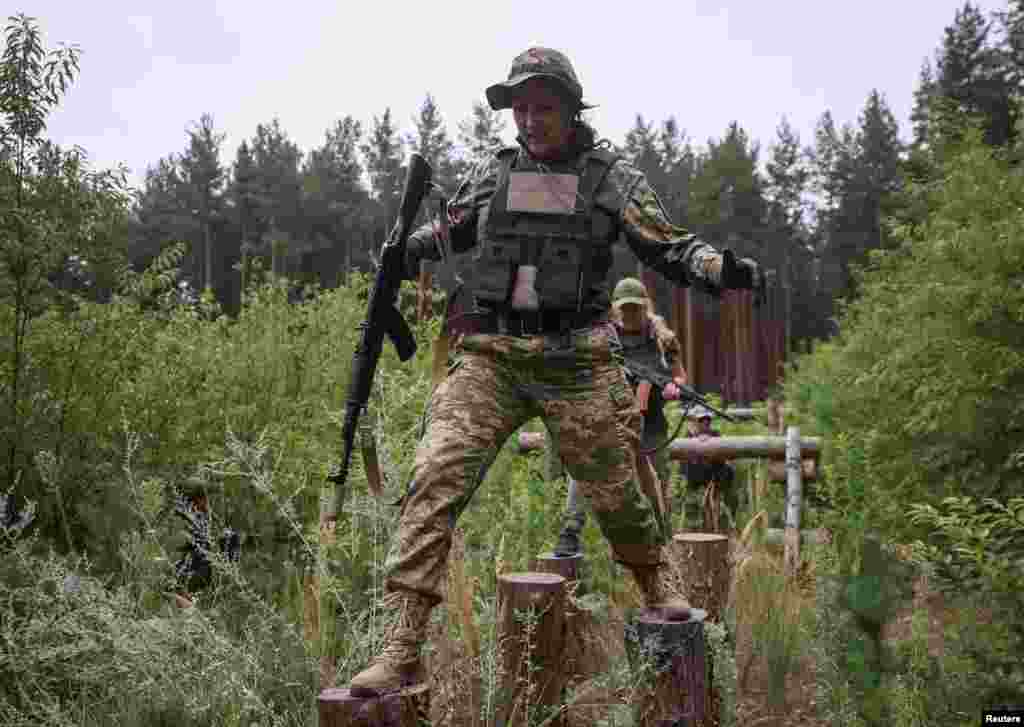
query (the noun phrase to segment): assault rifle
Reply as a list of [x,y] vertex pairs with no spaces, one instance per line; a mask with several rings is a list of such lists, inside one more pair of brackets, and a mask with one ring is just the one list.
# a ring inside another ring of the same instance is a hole
[[[633,361],[626,359],[625,364],[628,378],[631,384],[637,387],[638,399],[642,411],[646,411],[647,400],[652,386],[662,391],[668,383],[673,382],[672,376],[650,364],[638,361]],[[714,407],[702,396],[689,385],[679,386],[680,392],[679,401],[688,409],[696,404],[703,407],[730,422],[736,422],[735,418]]]
[[353,356],[342,435],[343,449],[341,461],[331,470],[328,480],[335,485],[335,495],[327,516],[335,517],[343,495],[343,490],[347,477],[359,419],[368,402],[378,361],[381,354],[385,335],[391,339],[402,362],[407,361],[415,354],[417,346],[411,330],[397,306],[398,293],[405,274],[406,244],[416,215],[431,183],[432,170],[428,162],[419,153],[412,153],[410,157],[397,220],[388,240],[384,243],[376,271],[376,279],[369,297],[366,319],[359,327],[361,335]]

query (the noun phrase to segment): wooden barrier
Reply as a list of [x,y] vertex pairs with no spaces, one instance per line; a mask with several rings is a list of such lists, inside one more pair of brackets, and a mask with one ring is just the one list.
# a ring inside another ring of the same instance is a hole
[[[784,459],[786,455],[786,438],[774,436],[731,436],[729,437],[710,437],[706,439],[685,438],[673,440],[669,446],[670,458],[678,460],[682,460],[700,457],[707,461],[721,461],[748,458]],[[821,439],[817,437],[807,437],[799,440],[801,455],[813,458],[819,458],[821,450]]]
[[348,689],[335,688],[323,690],[318,697],[319,727],[419,727],[429,723],[429,683],[422,683],[390,695],[368,699],[351,696]]
[[787,479],[786,512],[784,540],[784,566],[787,577],[792,578],[799,571],[800,557],[800,520],[802,500],[802,445],[798,427],[788,427],[786,437],[786,465]]
[[[784,461],[770,460],[766,466],[766,473],[769,481],[775,483],[783,483],[787,481],[786,467]],[[818,468],[816,459],[808,459],[806,458],[802,460],[802,477],[804,482],[816,482]]]
[[[502,668],[498,686],[499,697],[495,723],[507,727],[531,725],[544,719],[561,709],[565,680],[564,670],[565,628],[565,578],[551,573],[526,572],[501,574],[498,579],[498,639]],[[547,723],[553,726],[562,723],[557,719]]]
[[706,613],[698,609],[692,610],[688,621],[670,621],[659,618],[653,610],[641,609],[626,624],[625,641],[627,653],[634,670],[650,669],[652,673],[643,675],[640,688],[633,700],[634,722],[640,727],[662,727],[666,725],[692,725],[705,718],[707,710],[706,652],[703,627]]
[[[670,457],[675,460],[682,460],[699,457],[707,461],[724,461],[748,458],[763,458],[773,460],[784,460],[786,452],[786,441],[785,437],[769,436],[728,436],[703,439],[687,438],[673,440],[669,446]],[[546,445],[546,435],[542,432],[520,432],[517,444],[520,453],[542,450]],[[811,459],[820,459],[821,447],[821,439],[817,437],[805,437],[800,440],[801,456]]]
[[[829,531],[823,528],[804,530],[799,531],[799,535],[801,544],[809,544],[820,545],[829,543],[831,537]],[[785,530],[778,528],[768,528],[764,530],[763,541],[766,545],[778,547],[784,545],[785,537]]]

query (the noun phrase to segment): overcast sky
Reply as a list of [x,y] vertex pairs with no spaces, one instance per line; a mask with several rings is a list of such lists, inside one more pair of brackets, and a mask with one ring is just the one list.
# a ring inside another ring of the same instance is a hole
[[[148,0],[14,0],[9,13],[24,12],[39,18],[47,46],[66,41],[82,47],[81,75],[50,122],[49,135],[61,144],[84,146],[95,166],[128,165],[135,183],[160,157],[186,148],[186,128],[206,112],[226,135],[223,158],[229,163],[240,141],[254,135],[257,124],[276,118],[304,152],[321,143],[326,128],[347,113],[368,124],[388,106],[405,131],[428,91],[434,95],[452,133],[489,84],[504,79],[514,56],[533,44],[564,50],[573,61],[587,100],[600,105],[590,116],[601,133],[619,144],[639,113],[658,123],[672,114],[696,145],[721,136],[733,119],[766,148],[784,114],[809,145],[816,120],[829,108],[838,122],[854,122],[872,87],[884,93],[907,139],[913,91],[922,60],[933,53],[963,0],[863,0],[853,3],[830,0],[676,0],[672,2],[610,3],[545,0],[402,2],[179,0],[173,3]],[[978,2],[985,13],[1006,8],[1005,0]]]

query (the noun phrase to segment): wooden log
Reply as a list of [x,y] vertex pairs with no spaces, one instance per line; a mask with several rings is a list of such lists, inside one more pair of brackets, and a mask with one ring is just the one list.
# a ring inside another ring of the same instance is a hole
[[783,430],[783,409],[781,403],[776,399],[769,399],[767,406],[767,425],[770,430],[778,434],[782,434]]
[[786,512],[784,542],[784,569],[787,577],[793,577],[798,573],[800,561],[800,523],[802,492],[801,442],[798,427],[788,427],[786,438],[786,458],[787,480]]
[[[745,458],[767,458],[782,459],[786,454],[786,441],[785,437],[769,436],[736,436],[734,437],[718,437],[703,439],[675,439],[669,446],[670,458],[680,460],[700,457],[710,461],[721,461]],[[805,437],[800,440],[801,453],[806,457],[820,457],[821,441],[819,437]]]
[[[564,669],[565,625],[565,578],[551,573],[504,573],[498,577],[498,639],[502,669],[499,679],[496,723],[510,727],[542,721],[558,711],[562,701],[565,683]],[[557,719],[547,724],[558,725]]]
[[[799,535],[801,544],[817,544],[815,545],[827,544],[831,538],[829,531],[824,528],[816,528],[818,529],[800,530]],[[767,528],[764,532],[762,542],[769,546],[782,547],[785,539],[785,530],[780,528]]]
[[[787,481],[786,465],[784,461],[771,460],[767,462],[766,471],[769,481],[779,483]],[[802,461],[802,477],[805,482],[817,482],[817,460],[805,458]]]
[[765,418],[767,410],[762,408],[738,407],[725,408],[725,413],[738,420],[746,421]]
[[429,683],[421,683],[390,695],[367,699],[351,696],[347,688],[334,688],[322,690],[318,698],[319,727],[418,727],[429,723]]
[[708,686],[706,676],[706,650],[703,627],[706,613],[694,608],[688,621],[669,621],[661,619],[652,611],[644,609],[639,611],[625,625],[625,643],[628,657],[634,672],[640,671],[640,687],[633,698],[633,716],[635,724],[641,727],[664,727],[668,725],[693,725],[704,719],[708,712]]
[[709,620],[721,623],[727,600],[730,580],[729,540],[727,536],[702,532],[686,532],[675,535],[670,543],[669,554],[672,559],[670,569],[691,605],[706,612]]
[[[785,438],[772,436],[735,436],[731,437],[716,437],[703,440],[690,438],[673,440],[669,447],[670,458],[677,460],[683,460],[700,457],[708,461],[725,461],[746,458],[764,458],[782,461],[785,456]],[[546,438],[544,432],[520,432],[518,440],[518,449],[521,454],[542,449],[546,446]],[[821,448],[821,440],[817,437],[806,437],[801,439],[801,452],[804,458],[816,460],[820,458]]]

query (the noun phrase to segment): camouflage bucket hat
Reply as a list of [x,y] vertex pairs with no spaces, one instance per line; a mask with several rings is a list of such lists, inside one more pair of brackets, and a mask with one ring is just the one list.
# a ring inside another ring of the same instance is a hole
[[613,292],[612,299],[613,307],[617,308],[627,304],[633,304],[645,306],[649,303],[649,297],[646,288],[642,282],[634,278],[623,278],[616,286]]
[[546,78],[557,82],[582,109],[593,108],[591,105],[582,103],[582,87],[567,56],[560,52],[549,48],[533,47],[522,53],[514,59],[507,80],[493,85],[486,89],[486,97],[492,109],[499,110],[513,107],[518,86],[532,78]]

